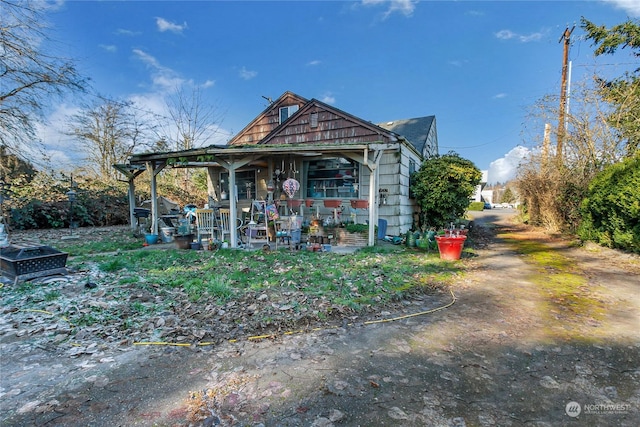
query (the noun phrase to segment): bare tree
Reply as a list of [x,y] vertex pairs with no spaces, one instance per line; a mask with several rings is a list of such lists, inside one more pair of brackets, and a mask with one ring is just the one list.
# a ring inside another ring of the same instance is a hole
[[52,42],[47,36],[47,29],[44,13],[44,2],[34,2],[26,0],[0,0],[0,82],[0,146],[4,146],[7,151],[19,156],[25,156],[23,148],[29,144],[33,144],[36,138],[36,120],[41,119],[51,97],[60,96],[69,91],[83,91],[87,82],[78,74],[71,60],[45,53],[45,42]]
[[199,88],[193,88],[190,93],[180,88],[174,96],[168,99],[167,103],[169,118],[166,123],[162,125],[162,138],[173,144],[176,150],[187,150],[196,147],[203,146],[215,133],[216,128],[220,120],[220,115],[218,110],[214,107],[209,105],[205,105],[202,100],[202,94]]
[[[205,105],[202,100],[202,94],[199,88],[195,87],[189,92],[180,88],[167,102],[169,118],[162,126],[161,140],[166,141],[177,150],[187,150],[205,145],[215,134],[220,118],[219,110],[210,105]],[[177,171],[174,179],[183,181],[179,186],[186,191],[191,191],[191,170],[186,167],[178,177]]]
[[557,115],[557,99],[547,97],[537,103],[527,125],[537,127],[539,133],[532,138],[536,147],[530,156],[521,163],[516,184],[520,195],[525,199],[530,221],[554,231],[575,230],[579,222],[579,206],[593,177],[607,166],[616,163],[624,156],[625,143],[608,123],[612,107],[602,99],[596,79],[577,83],[574,87],[571,103],[571,112],[567,117],[567,131],[563,153],[563,160],[559,165],[554,163],[555,155],[552,149],[547,150],[540,135],[545,123],[550,123]]
[[111,180],[116,178],[116,172],[111,165],[119,163],[124,163],[133,152],[149,145],[149,137],[151,133],[150,121],[145,120],[142,113],[134,108],[132,102],[120,102],[101,98],[101,102],[86,108],[71,118],[71,128],[68,133],[76,138],[80,143],[95,174],[101,178]]

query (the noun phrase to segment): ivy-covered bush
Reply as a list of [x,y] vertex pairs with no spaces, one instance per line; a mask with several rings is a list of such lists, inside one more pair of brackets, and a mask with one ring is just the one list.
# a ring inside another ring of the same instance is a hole
[[581,204],[582,221],[578,230],[578,235],[584,240],[590,240],[609,247],[640,253],[640,152],[633,157],[608,167],[598,175],[594,179],[590,184],[587,196]]

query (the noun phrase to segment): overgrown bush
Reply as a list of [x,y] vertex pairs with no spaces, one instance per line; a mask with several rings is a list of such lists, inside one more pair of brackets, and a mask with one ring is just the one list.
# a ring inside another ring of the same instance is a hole
[[640,253],[640,152],[633,157],[608,167],[594,178],[590,184],[587,196],[583,201],[581,206],[582,222],[578,230],[578,235],[584,240],[590,240],[609,247]]
[[73,212],[71,216],[71,205],[66,194],[72,184],[65,177],[59,178],[40,172],[31,179],[24,176],[15,178],[11,182],[11,190],[6,203],[10,211],[11,227],[17,229],[60,228],[69,227],[71,221],[75,222],[80,226],[100,226],[126,224],[129,220],[129,212],[126,186],[122,183],[108,183],[98,180],[78,178],[73,182],[77,197],[73,205]]

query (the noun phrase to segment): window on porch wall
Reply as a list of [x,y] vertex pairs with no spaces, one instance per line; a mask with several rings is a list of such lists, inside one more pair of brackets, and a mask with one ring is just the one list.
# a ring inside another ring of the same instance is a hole
[[[254,199],[256,194],[256,170],[249,170],[247,171],[236,171],[235,175],[236,179],[237,199],[239,200]],[[222,172],[220,175],[220,193],[224,192],[227,196],[227,200],[231,196],[229,189],[229,172]]]
[[306,197],[311,198],[359,198],[359,163],[342,157],[340,157],[312,161],[308,161],[306,169],[307,173],[306,180]]

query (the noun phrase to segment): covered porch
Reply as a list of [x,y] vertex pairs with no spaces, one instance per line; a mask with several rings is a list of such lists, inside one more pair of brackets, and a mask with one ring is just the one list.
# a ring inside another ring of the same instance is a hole
[[[184,151],[138,154],[132,155],[126,165],[113,165],[126,176],[129,186],[129,204],[131,227],[135,228],[136,218],[135,180],[145,172],[149,172],[151,198],[150,219],[152,232],[158,235],[160,218],[156,178],[164,168],[207,168],[207,181],[208,205],[230,210],[230,217],[246,221],[246,212],[250,210],[254,201],[262,201],[279,204],[280,214],[286,216],[293,214],[304,218],[331,217],[336,221],[350,220],[360,224],[368,223],[368,246],[374,246],[376,238],[375,227],[378,223],[380,194],[379,171],[380,161],[384,152],[397,150],[397,143],[385,143],[379,142],[335,145],[289,144],[285,146],[265,145],[253,145],[247,146],[229,145],[211,146]],[[299,182],[299,189],[293,194],[284,192],[282,186],[287,179],[293,179]],[[239,245],[239,234],[233,230],[229,235],[229,246],[235,248]]]

